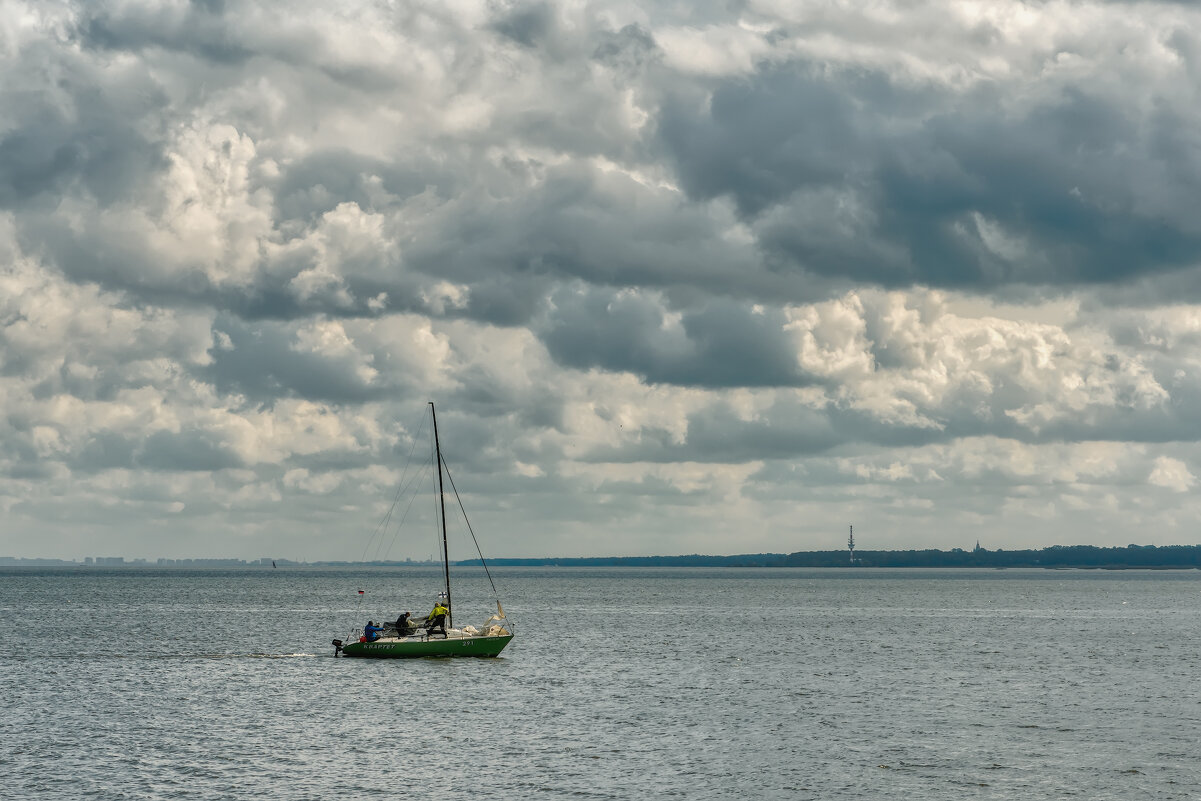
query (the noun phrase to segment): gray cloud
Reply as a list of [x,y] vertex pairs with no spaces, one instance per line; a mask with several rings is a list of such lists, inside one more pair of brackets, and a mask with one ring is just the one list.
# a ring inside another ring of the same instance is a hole
[[865,147],[857,139],[853,88],[811,76],[802,64],[798,67],[765,69],[748,80],[731,81],[717,87],[708,102],[700,107],[691,96],[669,97],[659,121],[663,145],[678,166],[678,174],[691,196],[705,198],[732,196],[743,216],[754,217],[807,185],[841,184],[848,179]]
[[660,135],[690,194],[696,198],[731,197],[746,218],[758,222],[763,249],[791,269],[897,287],[919,284],[964,289],[1020,284],[1069,286],[1111,282],[1193,266],[1201,255],[1201,229],[1180,201],[1197,193],[1199,160],[1180,146],[1181,116],[1162,106],[1139,125],[1120,105],[1077,88],[1068,88],[1052,101],[1026,108],[996,110],[998,98],[992,89],[959,98],[950,110],[950,98],[894,87],[886,74],[813,77],[818,66],[802,62],[717,86],[707,106],[677,101],[664,107]]
[[135,465],[152,470],[174,470],[216,471],[222,469],[242,466],[241,460],[212,441],[205,430],[179,433],[157,432],[148,437],[140,450],[135,456]]
[[393,161],[370,157],[347,150],[327,150],[310,154],[288,165],[273,188],[277,226],[296,221],[311,225],[318,217],[343,203],[352,203],[369,212],[386,210],[394,204],[399,204],[429,189],[442,196],[455,196],[463,190],[464,178],[447,167],[428,160],[415,160],[409,164],[404,156]]
[[26,57],[9,70],[4,89],[0,88],[4,132],[0,136],[0,208],[53,207],[63,193],[85,192],[105,204],[139,197],[146,181],[164,166],[161,146],[147,135],[145,119],[163,112],[167,101],[159,86],[139,69],[98,73],[85,62],[39,43],[27,49]]
[[322,355],[297,349],[295,331],[277,326],[257,325],[252,328],[227,318],[221,330],[229,336],[230,343],[227,349],[215,350],[212,364],[198,371],[198,376],[210,382],[221,392],[242,394],[255,403],[269,403],[272,399],[283,396],[300,397],[337,403],[364,402],[379,398],[388,388],[383,386],[371,387],[356,370],[356,364],[343,357]]
[[1198,472],[1201,225],[1192,209],[1200,187],[1197,13],[1185,4],[1035,5],[1015,17],[1001,3],[962,8],[933,0],[875,7],[768,7],[720,2],[572,7],[537,2],[448,7],[208,2],[166,6],[97,2],[44,6],[8,34],[0,70],[0,505],[5,531],[77,556],[91,530],[151,549],[169,544],[260,549],[321,540],[332,521],[372,516],[413,445],[415,413],[432,397],[443,412],[457,476],[508,553],[794,549],[796,535],[838,544],[849,505],[907,546],[944,544],[967,526],[1023,545],[1047,532],[1143,531],[1184,529],[1200,510],[1190,499]]
[[677,323],[667,319],[664,307],[639,295],[601,292],[579,294],[568,291],[557,295],[543,338],[550,353],[561,364],[579,369],[597,367],[607,370],[633,372],[647,381],[710,387],[757,386],[801,386],[815,381],[798,367],[795,353],[783,335],[783,320],[777,312],[757,313],[749,305],[716,301],[697,309],[683,311]]
[[554,23],[552,7],[543,3],[530,3],[523,5],[517,5],[491,24],[494,31],[526,47],[534,47],[551,32]]
[[177,7],[93,7],[92,13],[78,20],[77,33],[84,46],[109,50],[138,52],[153,48],[189,52],[205,59],[239,66],[256,55],[255,51],[240,40],[223,3],[191,2]]

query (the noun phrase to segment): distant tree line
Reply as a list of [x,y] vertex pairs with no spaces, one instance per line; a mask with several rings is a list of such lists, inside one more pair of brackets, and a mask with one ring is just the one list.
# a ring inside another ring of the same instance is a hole
[[[1065,546],[1057,545],[1035,550],[989,550],[981,548],[972,550],[954,549],[947,551],[933,549],[898,551],[856,551],[855,566],[888,567],[991,567],[1094,568],[1111,569],[1134,568],[1201,568],[1201,545],[1154,546],[1133,544],[1125,547],[1102,547],[1086,545]],[[779,564],[792,567],[851,567],[847,550],[834,551],[797,552],[785,556]]]
[[[1128,569],[1133,568],[1176,569],[1201,568],[1201,545],[1183,545],[1161,546],[1132,544],[1125,547],[1069,546],[1055,545],[1036,550],[938,549],[881,551],[855,550],[855,564],[851,564],[848,551],[805,551],[788,554],[747,554],[728,556],[697,555],[628,557],[510,558],[489,560],[488,564],[500,566],[628,567],[897,567],[1066,568]],[[466,560],[456,564],[465,565],[479,564],[479,560]]]

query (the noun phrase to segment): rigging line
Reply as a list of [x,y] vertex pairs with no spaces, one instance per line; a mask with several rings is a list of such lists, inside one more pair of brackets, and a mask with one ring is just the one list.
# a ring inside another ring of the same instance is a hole
[[[401,518],[394,531],[393,537],[387,549],[384,553],[384,559],[386,560],[409,514],[417,498],[418,493],[414,492],[409,496],[409,501]],[[416,474],[413,479],[416,479]]]
[[[414,501],[418,493],[409,490],[419,477],[419,473],[416,471],[402,491],[408,496],[409,502],[396,527],[391,541],[389,543],[388,548],[384,553],[385,558],[393,545],[400,530],[402,528]],[[381,536],[375,552],[373,556],[373,560],[380,560],[380,552],[383,547],[386,536],[386,530]],[[393,509],[389,511],[388,518],[389,524],[393,516],[396,505],[399,501],[399,495],[396,501],[393,503]]]
[[[409,489],[419,476],[415,471],[413,476],[409,481],[407,485],[402,486],[393,502],[392,506],[389,510],[381,527],[380,537],[372,560],[378,560],[386,535],[386,530],[394,514],[395,509],[400,500],[404,495],[409,493]],[[397,532],[403,524],[407,513],[408,506],[397,527]],[[410,494],[410,506],[417,493]],[[396,535],[394,532],[393,541],[395,540]]]
[[[400,499],[406,495],[410,498],[409,503],[410,507],[417,493],[411,490],[412,486],[420,477],[420,471],[415,471],[407,483],[403,483],[404,476],[402,473],[402,483],[385,517],[377,531],[382,530],[373,558],[377,561],[386,536],[386,532]],[[397,527],[397,532],[407,516],[408,506]],[[413,465],[412,459],[406,466],[405,471],[406,475],[409,467]],[[396,533],[394,533],[392,542],[395,541]]]
[[412,463],[412,458],[417,444],[420,440],[425,424],[424,414],[419,423],[400,481],[391,505],[381,521],[377,525],[372,535],[367,542],[360,560],[365,562],[366,556],[377,536],[380,536],[380,545],[377,545],[376,554],[383,541],[383,533],[387,528],[394,510],[400,499],[407,490],[404,480]]
[[399,484],[391,505],[385,513],[382,519],[378,522],[371,535],[368,539],[360,558],[361,562],[366,560],[368,552],[376,541],[377,537],[382,536],[381,533],[387,526],[391,518],[393,511],[401,496],[402,488]]
[[[372,559],[377,559],[392,518],[400,501],[409,490],[413,482],[417,477],[416,472],[406,485],[403,472],[402,478],[391,504],[384,516],[377,525],[364,550],[361,561],[366,561],[367,552],[371,549],[371,544],[376,543],[375,553]],[[407,474],[408,466],[405,471]]]
[[445,466],[445,460],[443,463],[446,468],[446,473],[451,485],[468,530],[476,547],[480,560],[493,591],[494,596],[499,603],[499,597],[485,560],[473,530],[466,513],[462,502],[450,472],[449,466]]

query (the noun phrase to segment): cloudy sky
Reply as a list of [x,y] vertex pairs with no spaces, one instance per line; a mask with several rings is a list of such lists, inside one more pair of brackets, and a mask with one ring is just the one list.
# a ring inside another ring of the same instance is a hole
[[[438,404],[444,450],[488,556],[782,552],[843,547],[852,522],[861,548],[1201,543],[1201,213],[1201,11],[1186,3],[885,0],[484,2],[0,2],[0,555],[358,559],[393,494],[430,399]],[[393,559],[430,553],[425,539],[391,548]]]

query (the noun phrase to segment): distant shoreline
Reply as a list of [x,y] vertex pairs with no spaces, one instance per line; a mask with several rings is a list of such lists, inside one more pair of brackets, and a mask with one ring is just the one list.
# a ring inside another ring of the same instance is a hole
[[[1055,545],[1036,550],[988,550],[983,548],[942,550],[855,550],[853,563],[849,551],[804,551],[787,554],[764,553],[723,556],[700,555],[629,557],[516,558],[489,559],[488,564],[497,566],[628,567],[704,567],[917,568],[960,568],[969,567],[998,569],[1017,568],[1121,570],[1126,569],[1201,569],[1201,546],[1140,546],[1112,547]],[[455,562],[460,565],[480,564],[478,559]]]
[[[487,560],[488,565],[499,567],[740,567],[767,568],[781,567],[842,568],[993,568],[1094,569],[1107,570],[1140,569],[1176,570],[1201,568],[1201,545],[1131,545],[1124,547],[1054,546],[1036,550],[938,549],[881,551],[856,549],[853,564],[848,550],[721,555],[496,558]],[[122,557],[103,557],[88,563],[68,560],[0,557],[0,567],[117,567],[171,569],[274,569],[271,559],[244,560],[226,559],[135,560],[126,562]],[[278,558],[274,562],[277,568],[382,567],[432,567],[441,563],[425,561],[329,561],[299,562]],[[453,561],[456,566],[479,565],[480,559]]]

